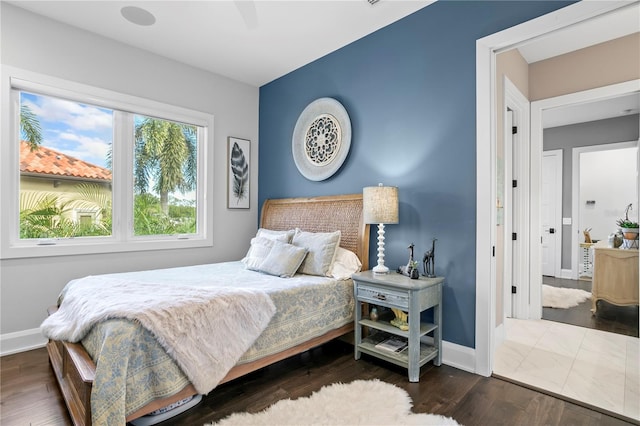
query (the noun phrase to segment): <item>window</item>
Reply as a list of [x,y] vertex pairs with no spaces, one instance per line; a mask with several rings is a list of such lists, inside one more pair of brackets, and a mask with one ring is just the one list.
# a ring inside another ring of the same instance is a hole
[[206,246],[212,242],[205,200],[210,198],[211,185],[206,182],[211,170],[210,141],[213,119],[210,115],[134,97],[41,76],[38,83],[12,75],[9,81],[10,104],[2,110],[8,112],[9,134],[2,148],[2,244],[2,258]]
[[114,111],[82,103],[20,90],[16,90],[19,101],[20,138],[12,140],[19,145],[19,240],[57,239],[112,235],[112,182],[111,157],[114,128]]
[[192,234],[197,231],[196,202],[195,191],[197,187],[197,135],[198,131],[196,126],[144,116],[136,115],[134,119],[134,213],[134,235],[183,234]]

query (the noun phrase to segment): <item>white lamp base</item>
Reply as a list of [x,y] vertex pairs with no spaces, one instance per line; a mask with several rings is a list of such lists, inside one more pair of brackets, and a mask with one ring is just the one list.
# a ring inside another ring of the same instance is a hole
[[385,274],[389,272],[389,268],[385,266],[384,261],[384,242],[385,238],[384,224],[378,224],[378,262],[376,266],[371,270],[377,274]]
[[384,265],[379,265],[378,263],[372,270],[374,274],[386,274],[389,272],[389,268]]

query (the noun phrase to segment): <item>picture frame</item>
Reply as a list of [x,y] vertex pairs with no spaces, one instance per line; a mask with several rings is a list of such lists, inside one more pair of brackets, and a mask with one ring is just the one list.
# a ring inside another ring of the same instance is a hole
[[230,209],[250,209],[250,185],[251,141],[249,140],[229,136],[227,140],[227,207]]

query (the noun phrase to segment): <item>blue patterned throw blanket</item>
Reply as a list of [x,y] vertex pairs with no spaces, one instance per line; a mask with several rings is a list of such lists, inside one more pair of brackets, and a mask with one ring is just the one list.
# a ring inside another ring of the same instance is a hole
[[[277,309],[267,293],[257,289],[230,287],[210,287],[200,284],[183,284],[159,280],[158,282],[138,281],[113,275],[109,276],[91,276],[70,282],[63,291],[59,309],[42,323],[41,329],[46,338],[76,342],[88,340],[116,343],[111,346],[87,349],[94,356],[97,367],[92,398],[92,415],[95,421],[98,417],[112,424],[124,423],[124,405],[113,401],[126,398],[124,383],[113,383],[126,380],[136,363],[149,364],[160,358],[152,353],[159,349],[157,342],[175,362],[199,393],[206,394],[218,384],[268,325]],[[178,379],[172,384],[177,392],[187,385]],[[143,339],[130,337],[140,335],[139,330],[129,330],[141,326],[144,330]],[[93,329],[95,324],[107,322],[114,326]],[[151,385],[159,377],[141,377]],[[123,409],[114,414],[110,407],[121,404]],[[111,334],[97,339],[91,333],[98,332]],[[166,374],[180,376],[180,371],[172,372],[168,369]],[[129,353],[121,353],[123,340]],[[99,374],[101,368],[105,373],[102,379]],[[121,420],[112,423],[114,416]]]

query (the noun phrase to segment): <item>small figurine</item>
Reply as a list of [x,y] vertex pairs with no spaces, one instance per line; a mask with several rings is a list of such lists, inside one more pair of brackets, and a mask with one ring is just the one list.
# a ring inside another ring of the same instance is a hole
[[434,238],[432,241],[432,248],[424,253],[423,259],[424,275],[429,278],[433,278],[436,277],[435,272],[435,241],[438,240]]
[[409,259],[407,265],[398,267],[397,272],[409,277],[413,279],[419,279],[418,264],[413,258],[414,252],[414,244],[412,243],[408,246],[409,252]]
[[624,241],[624,237],[622,231],[618,230],[614,235],[614,239],[613,240],[614,244],[613,246],[614,248],[618,248],[622,245]]
[[370,320],[375,322],[376,321],[378,320],[379,316],[378,311],[376,307],[373,307],[370,312]]
[[392,308],[393,313],[395,314],[395,318],[390,321],[390,324],[406,332],[409,328],[408,321],[408,314],[405,312],[397,308]]

